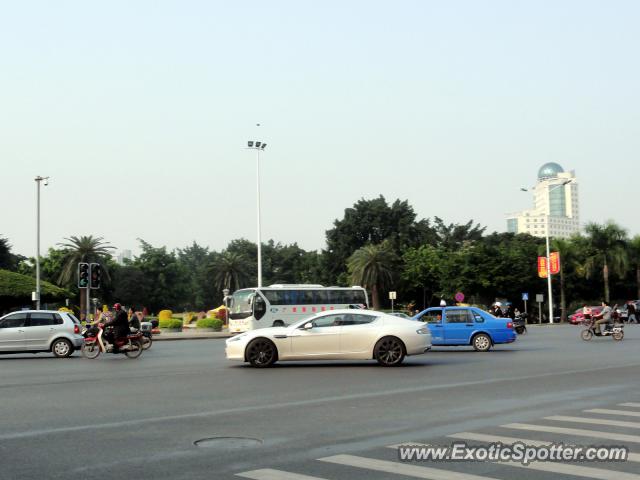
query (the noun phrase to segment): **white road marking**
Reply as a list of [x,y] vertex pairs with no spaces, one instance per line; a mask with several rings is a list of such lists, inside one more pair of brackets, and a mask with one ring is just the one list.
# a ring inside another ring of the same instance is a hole
[[557,415],[553,416],[543,417],[548,420],[592,424],[601,425],[619,426],[622,427],[638,429],[640,428],[640,422],[635,422],[625,421],[605,419],[578,417]]
[[343,454],[318,459],[318,460],[331,463],[393,474],[408,476],[421,479],[434,480],[497,480],[492,477],[488,477],[421,466],[409,464],[369,458]]
[[623,410],[605,409],[601,409],[598,408],[594,409],[585,410],[585,412],[602,414],[615,415],[625,416],[640,417],[640,411],[629,411]]
[[624,403],[618,404],[618,406],[629,407],[635,407],[640,408],[640,403],[630,402],[626,402],[628,403]]
[[568,435],[581,436],[613,440],[624,442],[636,443],[640,443],[640,436],[622,434],[591,430],[538,425],[515,423],[510,423],[512,424],[501,425],[501,427],[515,429],[551,433],[566,434]]
[[236,474],[236,476],[257,480],[327,480],[319,477],[298,474],[274,469],[259,469],[257,470],[249,471]]
[[518,462],[498,462],[506,465],[528,469],[554,473],[559,474],[571,475],[585,477],[603,480],[640,480],[640,475],[613,470],[582,466],[578,465],[550,462],[533,462],[526,466]]

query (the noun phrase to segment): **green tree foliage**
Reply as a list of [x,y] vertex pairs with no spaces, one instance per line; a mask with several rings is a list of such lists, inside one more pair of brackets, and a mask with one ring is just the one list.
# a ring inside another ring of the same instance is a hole
[[587,278],[595,272],[601,272],[604,285],[604,298],[608,303],[610,300],[610,273],[622,277],[627,273],[629,261],[629,256],[627,250],[627,231],[612,221],[608,221],[603,225],[592,223],[587,224],[585,228],[588,249],[584,267]]
[[366,245],[355,251],[352,256],[348,259],[348,270],[352,281],[354,285],[361,285],[370,291],[372,303],[374,309],[379,309],[381,305],[380,298],[380,293],[384,291],[393,284],[394,274],[396,270],[398,262],[398,258],[395,253],[390,242],[386,241],[376,245],[372,244]]
[[175,252],[168,252],[165,246],[157,248],[139,238],[142,253],[131,264],[139,268],[148,283],[148,288],[146,300],[143,304],[152,312],[156,312],[168,306],[174,306],[179,309],[184,309],[188,306],[187,291],[190,283],[187,270],[179,261]]
[[[36,287],[35,278],[6,270],[0,269],[0,313],[13,308],[31,305],[31,296]],[[60,301],[69,296],[71,293],[48,282],[41,282],[41,293],[43,302]]]
[[635,298],[640,300],[640,235],[637,235],[630,240],[629,245],[629,256],[630,262],[634,276],[635,292]]
[[19,263],[26,258],[19,255],[16,255],[11,252],[11,245],[8,240],[0,235],[0,268],[12,271],[17,271]]
[[378,245],[387,240],[392,251],[399,256],[408,248],[435,241],[435,233],[428,220],[416,221],[416,215],[412,207],[405,201],[397,200],[391,205],[381,196],[372,200],[361,199],[352,207],[345,210],[343,219],[334,221],[334,227],[326,232],[327,247],[323,254],[323,267],[326,272],[325,282],[346,284],[347,280],[345,273],[346,262],[355,251],[368,244]]
[[229,289],[232,292],[237,289],[249,286],[250,273],[247,269],[251,264],[245,255],[237,252],[227,250],[214,256],[209,268],[213,276],[213,281],[217,290]]

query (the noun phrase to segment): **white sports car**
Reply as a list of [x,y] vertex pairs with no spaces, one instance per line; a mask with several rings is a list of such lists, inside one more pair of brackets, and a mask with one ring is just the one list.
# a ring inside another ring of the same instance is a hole
[[395,366],[401,364],[405,356],[422,354],[431,348],[431,335],[427,326],[415,321],[400,318],[376,311],[347,309],[322,312],[286,327],[275,327],[259,329],[237,335],[226,340],[226,359],[248,362],[255,367],[268,367],[277,361],[296,360],[325,360],[329,359],[354,360],[374,359],[384,366]]

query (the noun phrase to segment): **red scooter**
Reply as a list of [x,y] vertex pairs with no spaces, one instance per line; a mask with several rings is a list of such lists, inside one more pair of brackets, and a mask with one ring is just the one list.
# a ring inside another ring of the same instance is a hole
[[117,338],[114,344],[107,343],[103,338],[104,328],[104,324],[100,322],[97,326],[97,332],[91,332],[86,334],[81,350],[81,354],[85,357],[91,359],[95,359],[102,353],[112,353],[116,354],[123,353],[129,358],[136,358],[140,356],[143,350],[142,336],[141,332],[131,334],[125,337]]

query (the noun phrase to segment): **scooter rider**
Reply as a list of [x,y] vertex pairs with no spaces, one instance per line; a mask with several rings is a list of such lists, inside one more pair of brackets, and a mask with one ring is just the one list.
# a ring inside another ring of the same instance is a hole
[[118,338],[125,337],[130,334],[129,324],[127,314],[120,303],[114,304],[115,317],[107,321],[104,325],[105,327],[109,326],[113,327],[113,332],[104,334],[107,341],[113,345],[115,345],[115,340]]
[[593,316],[598,319],[594,324],[594,330],[598,336],[602,334],[601,325],[606,324],[611,322],[612,314],[612,310],[608,302],[604,301],[603,300],[602,305],[603,309],[600,314]]

